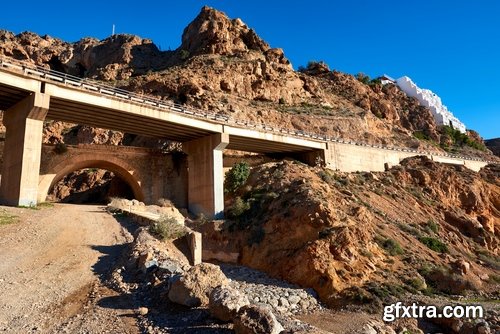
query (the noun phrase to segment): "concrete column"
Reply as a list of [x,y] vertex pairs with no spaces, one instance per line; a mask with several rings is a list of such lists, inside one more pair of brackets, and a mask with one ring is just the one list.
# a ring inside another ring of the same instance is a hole
[[223,169],[223,150],[229,143],[229,136],[226,134],[216,134],[183,143],[183,150],[188,156],[188,207],[191,212],[195,214],[203,213],[210,218],[219,218],[223,216],[224,206],[224,195],[223,184],[224,180]]
[[41,156],[43,122],[48,112],[50,96],[40,93],[33,93],[5,111],[3,121],[6,128],[6,134],[3,157],[4,160],[0,188],[0,200],[5,204],[19,206],[17,205],[29,206],[36,205],[38,188]]

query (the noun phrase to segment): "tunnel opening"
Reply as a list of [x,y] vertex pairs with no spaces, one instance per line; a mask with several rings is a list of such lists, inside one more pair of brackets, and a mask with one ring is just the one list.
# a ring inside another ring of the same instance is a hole
[[137,199],[132,188],[124,179],[112,172],[104,169],[94,168],[86,168],[69,173],[62,178],[51,187],[48,194],[47,199],[49,201],[78,204],[108,204],[111,198],[116,197],[131,199]]

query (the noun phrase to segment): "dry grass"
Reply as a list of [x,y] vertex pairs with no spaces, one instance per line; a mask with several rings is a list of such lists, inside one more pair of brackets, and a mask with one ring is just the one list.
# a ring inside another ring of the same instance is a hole
[[150,226],[149,230],[151,234],[155,235],[158,239],[163,240],[175,239],[180,238],[187,234],[187,230],[186,227],[180,224],[172,217],[165,216],[161,216],[159,220],[155,223]]
[[3,225],[7,225],[12,224],[18,222],[18,216],[13,215],[9,213],[5,210],[2,210],[0,213],[0,226]]

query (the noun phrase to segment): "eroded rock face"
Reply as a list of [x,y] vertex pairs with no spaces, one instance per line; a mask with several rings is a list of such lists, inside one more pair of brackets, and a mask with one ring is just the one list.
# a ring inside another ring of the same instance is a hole
[[[233,195],[252,199],[249,209],[238,218],[245,223],[242,230],[236,223],[230,231],[209,232],[222,237],[215,239],[229,252],[239,253],[240,263],[306,287],[312,287],[327,305],[337,306],[346,300],[376,300],[381,292],[371,284],[393,284],[407,286],[411,289],[423,290],[430,283],[439,281],[439,289],[448,293],[464,293],[468,290],[495,291],[495,286],[487,283],[488,276],[494,274],[486,262],[498,256],[500,231],[499,198],[499,175],[496,165],[487,166],[479,174],[462,167],[436,163],[424,157],[413,157],[384,173],[343,173],[314,168],[291,162],[270,163],[254,168],[246,184]],[[466,260],[470,264],[458,272],[454,269],[460,260],[477,256],[479,250],[485,260]],[[234,199],[230,198],[226,205],[230,209]]]
[[227,285],[228,281],[226,277],[219,267],[215,265],[207,263],[202,263],[192,267],[184,274],[173,281],[167,297],[173,302],[190,307],[196,307],[202,305],[207,305],[209,301],[209,295],[215,287],[222,285]]
[[80,77],[90,77],[103,80],[127,80],[130,76],[143,74],[150,70],[156,70],[165,67],[170,57],[171,52],[161,52],[151,40],[132,35],[117,35],[111,36],[101,41],[91,38],[84,38],[74,43],[68,43],[46,35],[42,37],[33,33],[26,32],[16,35],[6,31],[0,31],[0,40],[2,44],[0,48],[0,54],[9,57],[19,60],[31,62],[39,66]]

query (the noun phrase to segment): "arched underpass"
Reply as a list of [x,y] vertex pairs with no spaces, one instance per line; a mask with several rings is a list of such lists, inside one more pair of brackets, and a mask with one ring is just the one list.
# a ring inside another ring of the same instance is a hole
[[117,197],[129,199],[137,199],[131,186],[125,181],[114,173],[105,169],[91,168],[86,168],[69,173],[53,185],[49,190],[47,201],[58,201],[64,203],[87,204],[107,204],[112,197]]
[[56,195],[61,193],[64,184],[72,183],[74,189],[79,188],[80,191],[72,191],[81,194],[66,198],[71,194],[66,188],[66,196],[57,196],[65,201],[72,202],[79,200],[86,202],[103,202],[97,199],[92,192],[98,193],[102,190],[96,189],[84,193],[91,188],[84,185],[78,188],[79,182],[101,186],[103,191],[107,191],[108,196],[131,198],[150,204],[156,203],[160,198],[170,199],[178,208],[187,208],[187,168],[185,156],[177,154],[166,154],[153,149],[118,146],[92,145],[65,146],[62,150],[55,145],[43,144],[38,190],[38,202],[46,201],[48,194]]
[[[58,195],[54,192],[65,187],[74,189],[68,189],[68,193],[62,199],[66,202],[102,202],[106,198],[99,198],[104,189],[96,189],[93,185],[103,188],[109,183],[108,188],[113,178],[117,178],[122,181],[114,181],[122,186],[125,191],[120,197],[132,197],[140,201],[144,201],[144,194],[138,179],[133,175],[134,171],[124,161],[120,161],[120,165],[116,162],[94,159],[87,159],[81,156],[79,158],[66,161],[54,167],[54,174],[46,174],[41,176],[39,194],[41,197],[42,201],[46,199],[48,194]],[[66,183],[70,182],[73,184],[61,185],[60,182]],[[88,187],[83,184],[79,185],[78,182],[87,183]],[[113,175],[107,174],[102,170],[111,172]],[[123,183],[129,188],[123,187]]]

